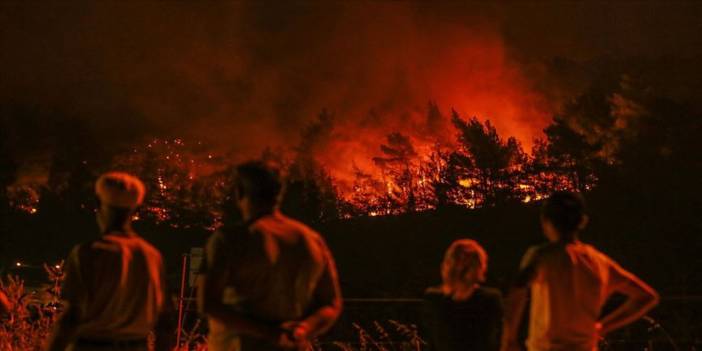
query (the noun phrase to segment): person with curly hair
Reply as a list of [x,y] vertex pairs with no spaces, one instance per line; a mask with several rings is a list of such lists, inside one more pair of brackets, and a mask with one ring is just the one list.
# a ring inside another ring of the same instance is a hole
[[425,293],[427,320],[432,343],[437,351],[456,351],[460,350],[495,351],[499,349],[502,326],[502,304],[499,290],[482,286],[486,276],[488,256],[486,252],[475,240],[461,239],[452,243],[446,251],[441,267],[442,285],[428,288]]

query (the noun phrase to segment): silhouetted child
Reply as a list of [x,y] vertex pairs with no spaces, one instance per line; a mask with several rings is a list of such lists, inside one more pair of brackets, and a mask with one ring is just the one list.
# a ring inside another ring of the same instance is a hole
[[[621,267],[613,260],[590,245],[581,242],[578,237],[588,222],[584,201],[580,194],[569,192],[555,192],[544,202],[541,212],[541,224],[548,243],[529,249],[523,259],[517,280],[507,299],[503,350],[520,350],[517,336],[522,314],[527,298],[527,289],[531,288],[531,310],[529,316],[529,332],[526,344],[529,351],[590,351],[597,350],[598,339],[611,331],[626,325],[638,319],[658,303],[658,295],[654,290],[634,275]],[[601,317],[602,308],[608,298],[615,292],[628,296],[626,302],[613,311]]]
[[480,285],[485,279],[488,257],[485,251],[477,242],[467,239],[454,241],[446,252],[441,267],[442,284],[437,287],[431,287],[425,292],[427,320],[432,343],[437,351],[451,351],[466,350],[481,351],[485,350],[494,351],[499,349],[500,335],[502,328],[502,308],[501,295],[498,290],[484,287]]

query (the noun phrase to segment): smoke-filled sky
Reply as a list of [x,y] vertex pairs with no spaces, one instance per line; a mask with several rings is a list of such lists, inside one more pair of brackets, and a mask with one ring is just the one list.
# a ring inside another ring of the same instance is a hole
[[[446,116],[452,107],[462,114],[491,120],[503,136],[515,136],[527,147],[548,123],[562,102],[587,85],[588,69],[575,69],[573,73],[551,65],[557,57],[584,66],[602,57],[658,61],[672,93],[685,97],[702,90],[696,63],[702,56],[702,3],[698,2],[509,2],[496,4],[408,2],[124,2],[3,2],[0,6],[0,103],[32,107],[58,119],[75,119],[87,123],[87,132],[106,143],[129,144],[151,136],[192,138],[249,157],[267,146],[290,146],[299,143],[300,132],[324,107],[334,114],[338,129],[321,160],[363,163],[352,155],[368,157],[388,132],[399,131],[418,139],[425,137],[449,138],[446,131],[425,131],[423,122],[429,100],[436,101]],[[670,67],[671,59],[695,64]]]

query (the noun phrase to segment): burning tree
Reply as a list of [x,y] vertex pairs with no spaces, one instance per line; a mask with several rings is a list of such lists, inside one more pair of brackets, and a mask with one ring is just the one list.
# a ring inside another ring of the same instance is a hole
[[566,121],[561,118],[555,118],[553,124],[544,130],[547,137],[546,141],[539,141],[534,151],[532,170],[544,180],[546,187],[551,189],[570,188],[586,191],[594,182],[595,169],[602,162],[598,154],[598,146],[588,143],[583,136],[575,131],[567,125]]
[[399,133],[395,132],[388,135],[386,144],[381,145],[380,149],[384,156],[373,157],[374,163],[380,168],[382,176],[382,180],[386,185],[387,190],[386,195],[387,201],[395,208],[403,208],[405,212],[411,212],[415,210],[417,206],[417,167],[416,160],[418,156],[409,138]]
[[322,110],[315,121],[306,127],[301,134],[301,141],[295,149],[295,153],[292,162],[287,162],[283,151],[273,152],[269,149],[264,152],[263,159],[282,169],[286,173],[285,182],[285,191],[281,206],[284,212],[305,222],[314,224],[339,217],[339,197],[333,179],[324,167],[315,158],[316,151],[330,138],[334,127],[334,116],[326,110]]
[[[446,119],[435,103],[429,103],[424,120],[407,123],[405,131],[388,133],[375,156],[367,155],[373,166],[365,169],[354,165],[353,175],[340,180],[322,160],[329,147],[340,136],[334,115],[325,110],[301,132],[301,142],[293,150],[267,148],[261,157],[282,168],[285,175],[287,193],[283,202],[284,211],[307,222],[315,223],[341,217],[408,213],[452,206],[474,207],[491,206],[510,201],[528,202],[542,197],[554,189],[589,189],[595,181],[594,174],[602,159],[602,143],[591,141],[587,133],[577,129],[584,124],[571,122],[578,113],[572,112],[568,118],[557,118],[546,131],[546,139],[539,142],[531,155],[526,154],[515,138],[502,139],[490,121],[482,122],[475,117],[464,119],[455,111]],[[47,188],[33,193],[13,190],[15,208],[35,208],[30,200],[39,198],[39,208],[75,208],[85,211],[92,210],[92,183],[99,172],[109,169],[123,170],[139,175],[144,181],[149,191],[145,204],[135,218],[168,224],[173,227],[214,229],[221,224],[223,216],[222,204],[229,200],[228,189],[231,183],[231,167],[238,156],[226,157],[216,153],[200,142],[187,142],[181,138],[167,139],[152,139],[142,145],[117,153],[109,164],[97,163],[95,153],[80,151],[92,148],[89,138],[80,142],[78,152],[70,142],[53,154]],[[605,101],[621,104],[619,109],[610,109],[615,116],[626,115],[626,106],[636,106],[618,98]],[[352,158],[347,164],[355,164]]]
[[149,194],[142,209],[136,219],[141,216],[159,223],[166,223],[174,227],[191,227],[214,228],[219,225],[222,216],[219,207],[228,187],[226,165],[219,162],[212,153],[206,152],[200,142],[190,147],[183,139],[177,138],[170,140],[154,139],[144,147],[135,147],[129,153],[120,155],[113,161],[113,168],[120,169],[139,175],[147,187]]
[[371,174],[366,172],[355,166],[354,169],[354,179],[351,196],[343,201],[342,209],[344,217],[350,217],[360,215],[367,215],[374,216],[391,213],[392,209],[386,200],[384,195],[387,190],[386,184],[376,178]]
[[[435,140],[431,146],[418,149],[410,137],[400,133],[391,133],[386,138],[386,142],[380,145],[382,155],[372,158],[381,175],[376,177],[371,173],[357,169],[354,185],[354,195],[349,201],[370,215],[421,211],[454,205],[470,207],[491,206],[509,201],[529,201],[537,197],[534,193],[541,190],[536,185],[537,177],[530,173],[532,159],[525,153],[516,138],[502,139],[493,125],[487,120],[484,124],[474,117],[465,121],[453,110],[451,122],[456,131],[457,143]],[[436,125],[440,114],[435,105],[430,104],[427,121],[429,126]]]
[[484,124],[474,117],[465,121],[453,110],[452,121],[458,132],[459,148],[451,156],[451,164],[454,171],[459,178],[458,184],[471,192],[464,195],[470,199],[474,205],[489,206],[512,199],[519,199],[519,195],[516,191],[519,182],[520,174],[527,159],[516,139],[510,137],[506,142],[500,138],[494,126],[488,120]]

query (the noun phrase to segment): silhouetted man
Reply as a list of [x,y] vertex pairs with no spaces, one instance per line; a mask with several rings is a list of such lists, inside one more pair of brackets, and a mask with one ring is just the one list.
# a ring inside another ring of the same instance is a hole
[[[527,288],[531,288],[531,306],[527,349],[531,351],[596,351],[599,337],[638,319],[658,303],[658,295],[654,290],[634,275],[620,267],[616,262],[593,247],[579,241],[578,236],[588,223],[584,201],[580,195],[572,192],[555,192],[544,202],[541,212],[542,231],[550,243],[528,250],[523,260],[517,282],[508,296],[503,346],[503,350],[516,350],[521,349],[517,340],[520,321],[527,297]],[[616,292],[626,295],[629,299],[615,310],[600,318],[602,308],[608,297]]]
[[63,350],[72,343],[72,350],[147,350],[147,336],[154,329],[156,333],[156,350],[169,350],[172,331],[167,328],[169,321],[166,315],[168,303],[164,290],[164,272],[160,252],[138,236],[131,228],[131,219],[135,210],[143,201],[145,190],[141,180],[127,174],[114,172],[101,176],[96,183],[95,190],[100,203],[97,213],[97,220],[102,236],[96,240],[76,246],[67,259],[63,295],[67,305],[65,312],[60,318],[49,345],[49,351]]
[[326,245],[318,233],[301,223],[291,219],[276,210],[281,186],[277,172],[258,162],[251,162],[237,166],[234,184],[235,200],[244,220],[243,224],[224,228],[212,236],[206,246],[198,295],[199,308],[209,319],[208,349],[213,351],[303,349],[309,346],[309,341],[331,327],[340,314],[342,303],[334,261]]

